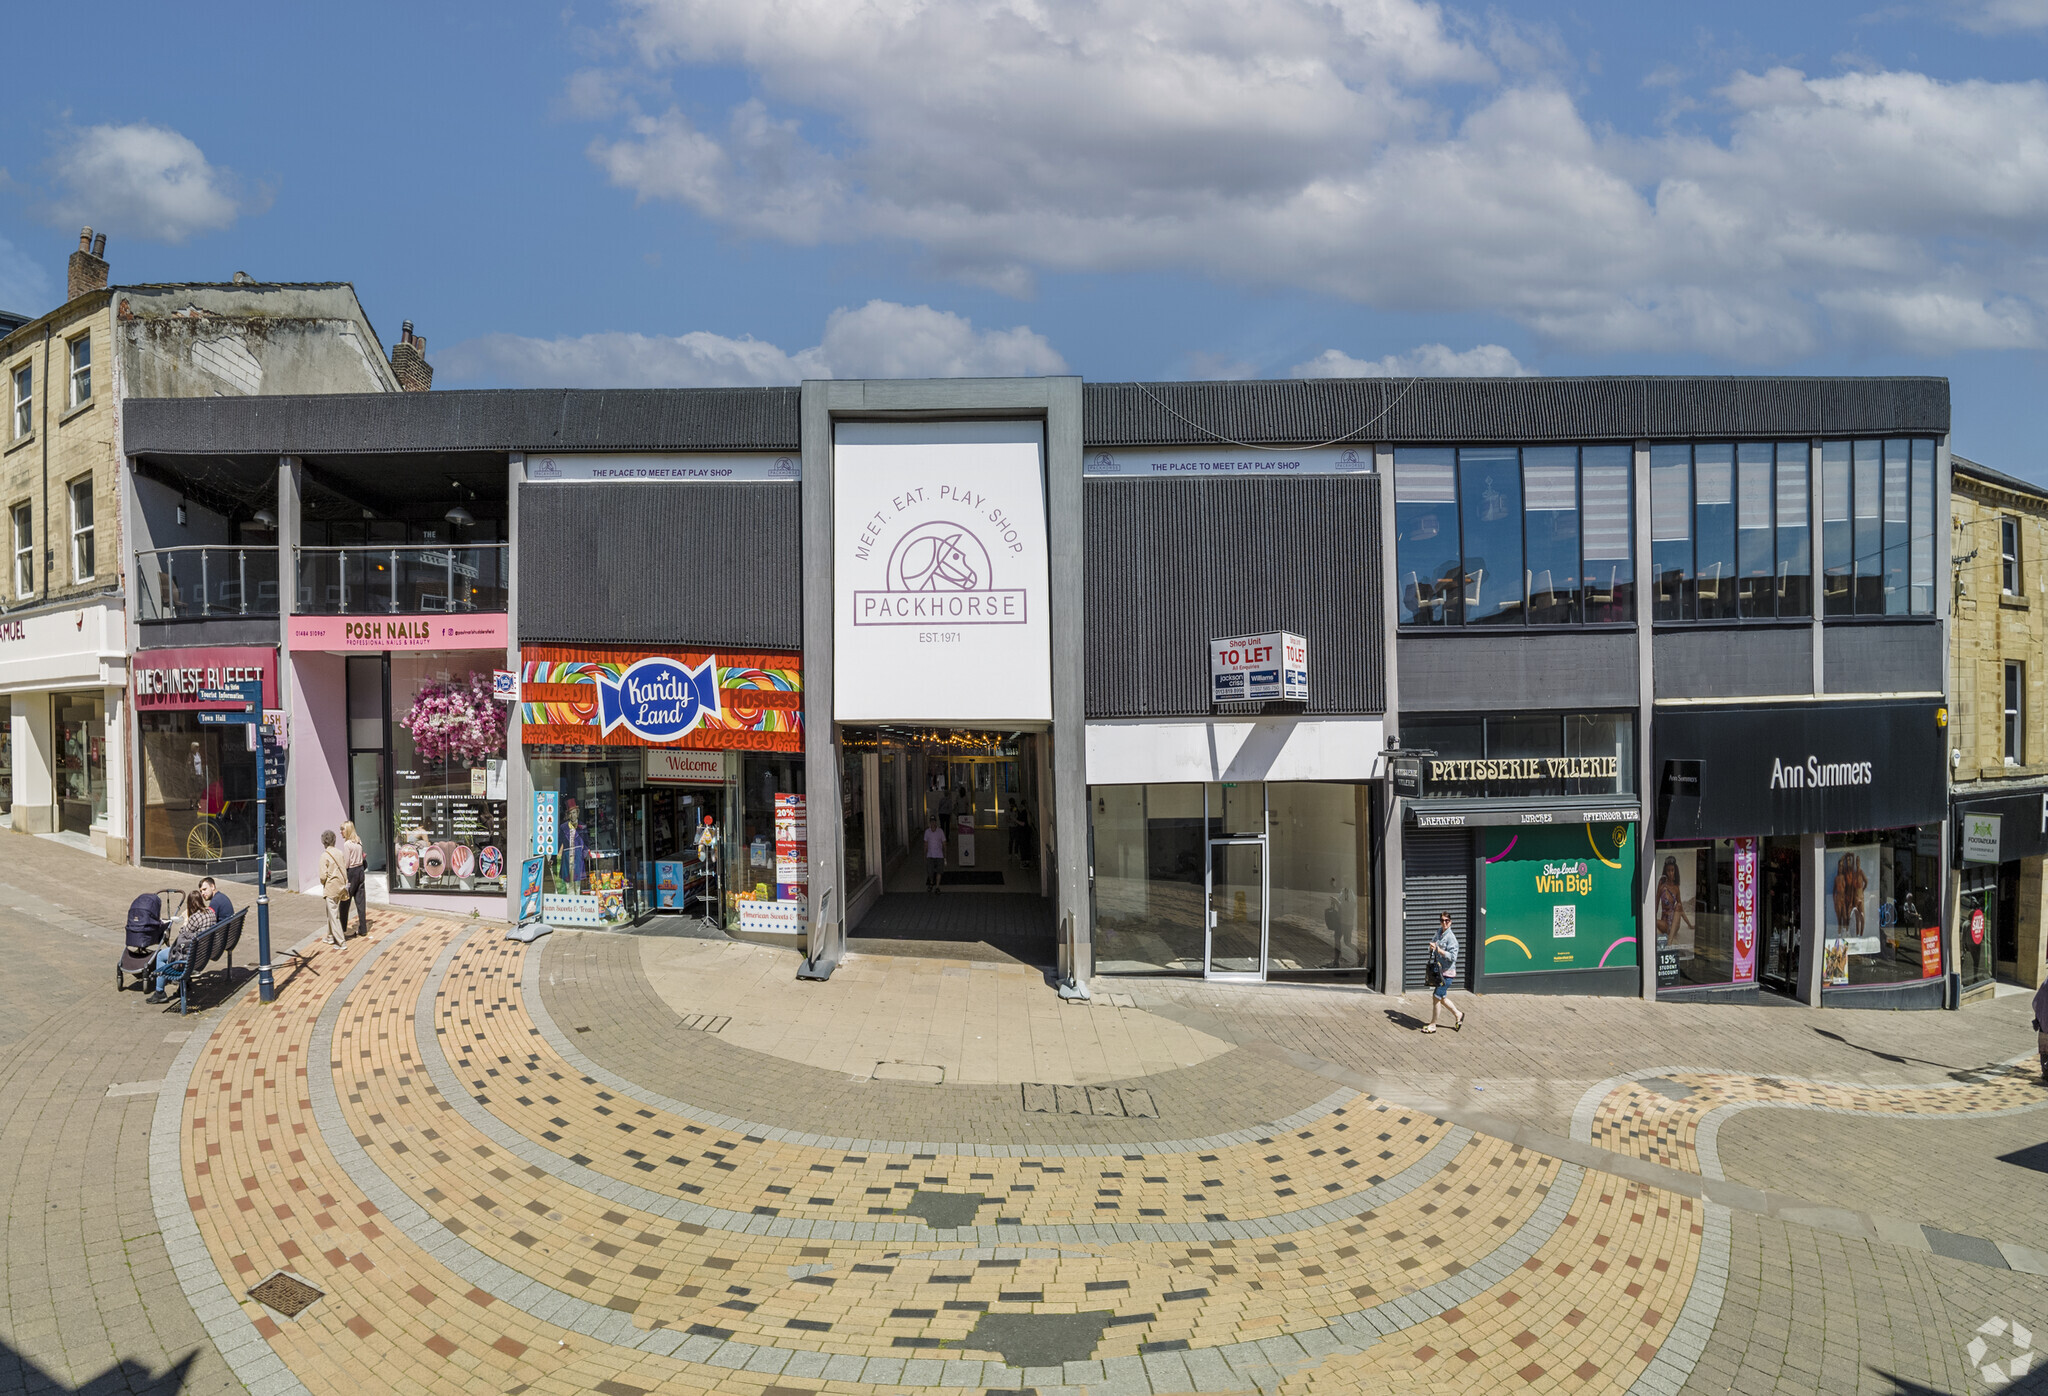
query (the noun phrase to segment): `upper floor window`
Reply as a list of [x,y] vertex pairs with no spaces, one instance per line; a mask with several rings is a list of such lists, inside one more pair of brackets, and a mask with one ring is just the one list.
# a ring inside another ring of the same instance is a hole
[[17,598],[28,598],[34,592],[34,540],[32,511],[30,504],[24,503],[13,507],[10,514],[14,590]]
[[1824,612],[1827,616],[1932,615],[1934,594],[1935,442],[1925,437],[1823,442],[1822,449]]
[[1400,623],[1409,626],[1511,626],[1625,622],[1633,620],[1633,451],[1626,445],[1396,449],[1395,500]]
[[90,477],[72,483],[68,489],[71,527],[71,551],[74,582],[90,582],[95,575],[93,482]]
[[2019,519],[2012,516],[2000,516],[2001,589],[2004,595],[2016,597],[2022,595]]
[[17,439],[25,437],[32,431],[33,419],[31,407],[32,399],[32,366],[25,364],[14,371],[11,377],[11,387],[13,436]]
[[1659,444],[1650,447],[1652,567],[1655,579],[1654,618],[1658,621],[1767,619],[1811,616],[1812,558],[1808,495],[1809,447],[1805,442],[1765,443]]
[[92,367],[90,334],[69,341],[70,374],[69,385],[69,405],[75,407],[89,400],[92,395]]
[[2004,666],[2004,765],[2025,765],[2024,725],[2025,665],[2019,662],[2007,662]]

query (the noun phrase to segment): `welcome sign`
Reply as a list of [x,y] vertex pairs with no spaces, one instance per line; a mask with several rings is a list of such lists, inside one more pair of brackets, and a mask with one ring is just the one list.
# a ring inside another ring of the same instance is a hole
[[1047,546],[1042,423],[1014,422],[841,423],[834,434],[834,711],[839,721],[1042,721],[1051,719]]

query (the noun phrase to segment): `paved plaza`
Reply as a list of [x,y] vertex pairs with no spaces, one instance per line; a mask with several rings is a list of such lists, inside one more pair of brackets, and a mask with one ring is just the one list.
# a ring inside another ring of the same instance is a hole
[[[1060,1392],[1966,1392],[2047,1390],[2048,1256],[2048,1093],[2033,1070],[2025,999],[2009,995],[1954,1013],[1887,1014],[1504,997],[1472,999],[1464,1032],[1418,1033],[1424,1003],[1343,986],[1097,980],[1091,1003],[1062,1003],[1038,969],[1009,957],[855,953],[829,983],[797,982],[794,951],[711,939],[561,932],[524,947],[491,922],[379,909],[369,937],[279,970],[278,1001],[262,1006],[248,982],[215,984],[186,1018],[112,988],[121,909],[162,875],[111,866],[53,842],[0,834],[0,928],[12,957],[0,987],[8,1287],[0,1390],[565,1393]],[[280,946],[311,937],[319,904],[285,895],[273,914]]]

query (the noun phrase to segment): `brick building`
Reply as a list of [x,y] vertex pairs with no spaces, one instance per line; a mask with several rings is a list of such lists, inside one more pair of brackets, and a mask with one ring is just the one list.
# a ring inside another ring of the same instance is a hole
[[1990,993],[1996,976],[2037,987],[2048,973],[2048,947],[2043,946],[2044,860],[2048,847],[2048,643],[2048,490],[1957,456],[1952,458],[1951,515],[1953,569],[1950,751],[1953,801],[1959,841],[1958,958],[1964,994]]
[[138,642],[127,577],[132,551],[143,544],[166,551],[229,542],[208,529],[213,515],[190,488],[144,482],[124,491],[123,403],[134,398],[399,391],[402,386],[350,284],[272,284],[238,273],[228,282],[110,286],[105,237],[86,229],[70,259],[65,302],[38,316],[0,318],[0,519],[5,526],[6,570],[0,581],[0,822],[24,833],[69,833],[120,862],[130,856],[129,765],[123,714],[129,659]]

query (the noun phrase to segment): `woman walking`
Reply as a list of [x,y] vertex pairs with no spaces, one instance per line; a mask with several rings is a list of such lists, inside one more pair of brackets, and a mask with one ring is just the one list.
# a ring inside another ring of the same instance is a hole
[[350,909],[354,909],[360,935],[368,935],[366,898],[365,894],[366,854],[353,821],[344,821],[340,827],[341,846],[346,872],[347,893],[341,908],[340,921],[345,938],[347,934]]
[[1429,975],[1432,991],[1430,1022],[1421,1030],[1426,1033],[1436,1033],[1439,1007],[1448,1008],[1454,1016],[1453,1030],[1461,1030],[1465,1014],[1448,1000],[1459,954],[1459,944],[1453,928],[1451,914],[1441,913],[1439,933],[1429,946]]
[[341,904],[348,894],[347,868],[344,855],[336,846],[336,835],[334,830],[323,830],[321,836],[323,848],[320,860],[318,874],[327,913],[327,941],[338,948],[345,946],[345,935],[340,910]]

